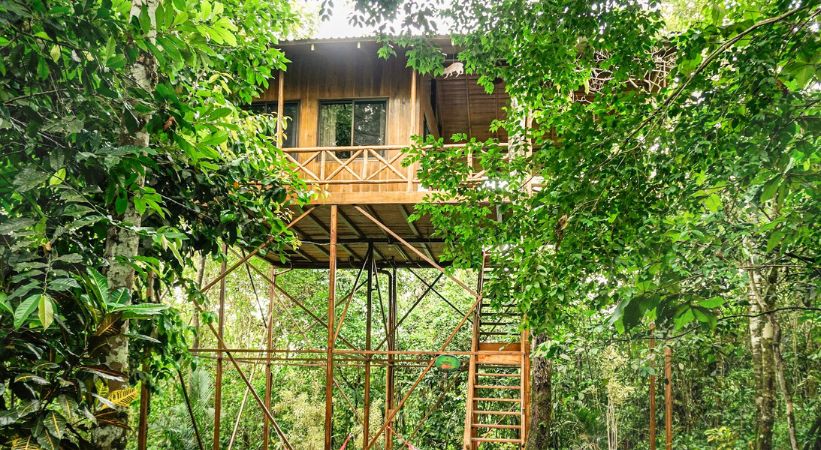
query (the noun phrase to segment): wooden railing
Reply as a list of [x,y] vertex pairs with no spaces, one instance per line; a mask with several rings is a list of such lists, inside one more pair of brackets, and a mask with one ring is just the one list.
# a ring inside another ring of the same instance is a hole
[[[404,164],[409,155],[401,150],[408,146],[398,145],[326,147],[302,147],[285,149],[286,156],[295,164],[297,169],[308,184],[320,187],[329,192],[413,192],[422,190],[417,174],[418,170],[418,163]],[[470,177],[469,181],[480,182],[487,179],[485,172],[478,169]],[[467,154],[468,164],[475,166],[472,154]],[[464,144],[447,144],[445,148],[464,147]]]

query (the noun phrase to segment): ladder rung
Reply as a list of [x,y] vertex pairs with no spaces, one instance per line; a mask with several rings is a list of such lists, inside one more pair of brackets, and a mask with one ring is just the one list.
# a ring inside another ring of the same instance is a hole
[[522,428],[522,425],[515,425],[495,424],[473,424],[473,427],[480,428],[506,429],[518,429]]
[[514,322],[480,322],[480,326],[485,326],[483,325],[492,326],[497,326],[514,325],[518,325]]
[[491,336],[518,336],[518,333],[506,332],[486,332],[480,331],[479,333],[480,335]]
[[495,377],[516,377],[516,378],[520,377],[520,374],[516,373],[485,373],[481,372],[483,373],[479,373],[475,374],[478,376]]
[[477,402],[479,401],[500,402],[509,402],[520,403],[521,399],[499,398],[477,397],[476,397],[472,400]]
[[475,410],[474,409],[473,414],[486,415],[493,415],[516,416],[520,416],[522,412],[518,411],[489,411],[479,410]]
[[475,385],[474,388],[477,389],[501,389],[516,390],[520,390],[521,388],[520,386],[516,385],[504,386],[506,385]]
[[521,443],[523,442],[519,439],[512,439],[492,438],[471,438],[472,441],[477,442],[483,442],[504,443]]

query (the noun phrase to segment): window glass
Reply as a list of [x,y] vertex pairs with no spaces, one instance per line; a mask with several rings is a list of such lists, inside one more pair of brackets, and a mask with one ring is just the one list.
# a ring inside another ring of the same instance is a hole
[[338,146],[350,146],[352,141],[352,115],[353,103],[324,103],[320,105],[319,120],[319,145],[324,147],[329,146],[333,147]]
[[354,128],[353,145],[359,146],[376,145],[384,145],[385,141],[385,101],[354,102]]
[[[348,101],[320,102],[319,121],[319,145],[335,147],[385,145],[386,116],[386,102],[382,100],[352,100]],[[339,152],[342,157],[346,152]]]

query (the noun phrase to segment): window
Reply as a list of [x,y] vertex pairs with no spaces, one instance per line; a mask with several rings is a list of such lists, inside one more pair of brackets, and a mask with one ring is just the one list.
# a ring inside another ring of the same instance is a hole
[[[337,101],[321,102],[319,112],[319,145],[323,147],[373,146],[385,145],[386,121],[386,100],[347,100],[345,101]],[[350,152],[340,151],[337,156],[344,158],[350,157]]]
[[[285,117],[285,123],[283,148],[293,148],[297,146],[297,141],[299,118],[299,103],[295,101],[290,102],[285,102],[283,106],[283,113]],[[258,114],[276,114],[277,110],[277,102],[256,102],[251,104],[249,110]],[[269,131],[270,136],[275,136],[277,130],[275,129]]]

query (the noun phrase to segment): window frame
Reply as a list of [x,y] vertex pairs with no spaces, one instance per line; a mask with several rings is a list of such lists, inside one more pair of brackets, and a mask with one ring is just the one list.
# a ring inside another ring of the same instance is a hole
[[347,104],[351,105],[351,143],[347,146],[332,146],[341,150],[335,152],[341,158],[349,158],[351,153],[350,150],[344,150],[345,148],[354,147],[355,136],[356,118],[355,112],[357,103],[373,103],[380,102],[384,105],[385,127],[384,125],[383,145],[387,145],[389,120],[389,97],[357,97],[353,98],[327,99],[321,99],[318,101],[317,114],[317,126],[316,130],[317,142],[317,146],[322,147],[331,147],[321,145],[319,141],[321,133],[321,128],[322,124],[321,117],[323,105]]

